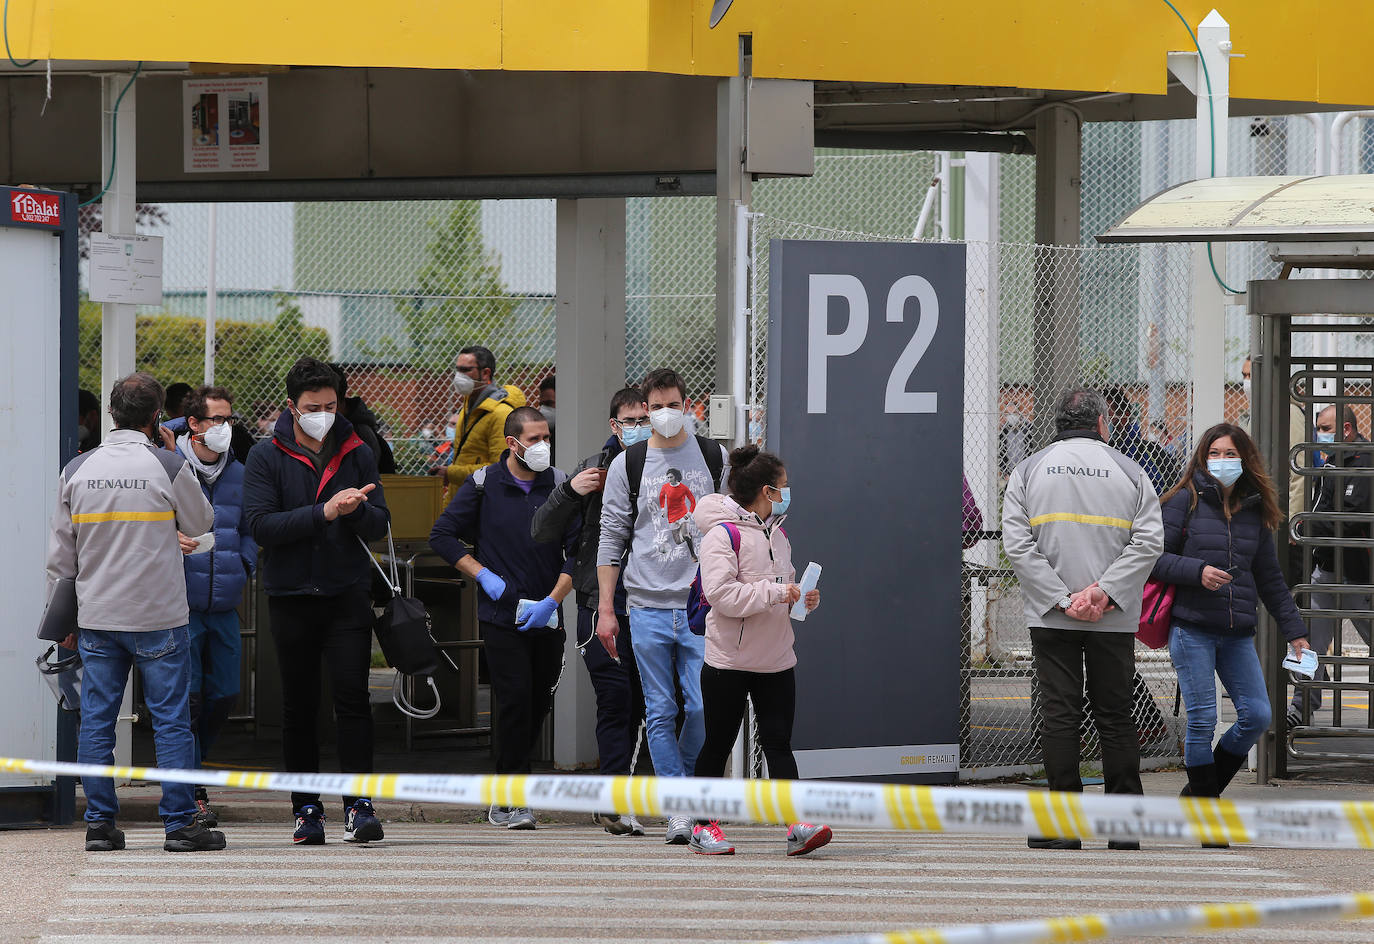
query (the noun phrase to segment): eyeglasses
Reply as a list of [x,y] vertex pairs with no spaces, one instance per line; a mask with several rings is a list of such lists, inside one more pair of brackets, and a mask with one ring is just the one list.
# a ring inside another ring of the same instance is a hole
[[240,419],[235,415],[229,416],[200,416],[195,418],[203,422],[208,422],[215,426],[227,424],[232,427],[238,425]]
[[634,428],[641,429],[651,427],[651,421],[647,416],[636,419],[618,420],[614,420],[615,425],[623,429],[628,428]]

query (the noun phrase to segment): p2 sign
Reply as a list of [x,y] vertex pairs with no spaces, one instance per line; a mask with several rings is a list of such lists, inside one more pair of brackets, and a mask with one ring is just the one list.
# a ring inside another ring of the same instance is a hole
[[783,459],[795,497],[786,525],[799,571],[811,559],[823,565],[822,607],[796,628],[798,702],[793,743],[802,777],[841,777],[923,782],[952,781],[958,770],[962,620],[961,533],[965,256],[963,245],[774,240],[770,248],[770,327],[768,373],[768,447]]

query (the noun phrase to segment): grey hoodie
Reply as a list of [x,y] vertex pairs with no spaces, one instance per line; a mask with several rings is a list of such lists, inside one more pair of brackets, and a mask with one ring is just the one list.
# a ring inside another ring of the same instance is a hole
[[[1138,627],[1143,587],[1163,549],[1163,527],[1159,500],[1143,468],[1092,434],[1070,431],[1017,465],[1008,480],[1003,505],[1003,543],[1020,583],[1026,619],[1031,627],[1135,633]],[[1076,620],[1059,611],[1058,601],[1096,582],[1119,608],[1107,611],[1097,623]]]
[[188,624],[189,618],[183,559],[176,532],[199,536],[212,529],[215,513],[192,469],[180,454],[153,446],[146,435],[137,430],[117,429],[96,450],[78,455],[60,473],[58,505],[53,517],[47,561],[48,589],[58,578],[75,577],[80,628],[129,632],[164,630]]
[[[648,448],[638,499],[638,511],[632,536],[629,491],[624,451],[615,457],[608,470],[603,496],[598,566],[622,566],[629,607],[685,610],[688,592],[697,570],[696,552],[701,536],[692,515],[698,498],[716,491],[697,439],[689,436],[681,446],[665,449]],[[722,484],[729,479],[728,454],[723,455]]]

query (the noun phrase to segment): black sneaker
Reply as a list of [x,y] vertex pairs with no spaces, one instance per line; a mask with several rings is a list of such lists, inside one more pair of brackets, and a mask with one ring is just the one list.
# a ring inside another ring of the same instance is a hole
[[370,842],[379,841],[384,838],[384,832],[381,824],[369,799],[359,798],[346,809],[344,838],[344,842]]
[[1139,851],[1141,847],[1139,841],[1123,840],[1109,840],[1108,845],[1108,850],[1131,851]]
[[1077,839],[1059,838],[1029,837],[1027,841],[1028,848],[1047,850],[1082,850],[1081,840]]
[[85,840],[85,852],[101,852],[121,850],[125,849],[125,834],[109,821],[102,821],[88,824]]
[[216,851],[225,849],[227,844],[223,832],[206,828],[194,820],[190,825],[166,834],[164,850],[170,852]]
[[195,792],[195,802],[197,810],[194,816],[195,821],[200,823],[207,828],[213,828],[218,826],[218,818],[216,812],[208,805],[208,795],[204,787],[196,787]]
[[321,845],[325,844],[324,813],[321,807],[313,803],[304,805],[300,810],[296,818],[296,824],[293,836],[293,843],[299,845]]

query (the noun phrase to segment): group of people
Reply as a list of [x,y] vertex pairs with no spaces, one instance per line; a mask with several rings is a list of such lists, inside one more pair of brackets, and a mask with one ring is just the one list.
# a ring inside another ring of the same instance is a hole
[[[551,418],[494,383],[495,358],[483,347],[460,353],[453,381],[461,405],[455,425],[454,460],[444,468],[453,497],[431,533],[431,547],[474,584],[493,697],[497,773],[525,774],[560,673],[565,640],[561,603],[576,590],[578,643],[597,695],[597,737],[603,774],[630,774],[641,711],[657,776],[722,776],[751,697],[771,776],[796,777],[790,744],[795,698],[793,635],[788,610],[802,598],[782,524],[791,499],[783,461],[750,445],[731,452],[688,431],[686,386],[674,370],[661,369],[611,397],[607,443],[568,475],[551,466]],[[283,759],[287,772],[317,772],[320,765],[317,724],[323,673],[330,678],[341,772],[373,772],[373,722],[368,691],[374,617],[368,544],[388,535],[389,521],[375,447],[346,416],[345,379],[332,365],[303,356],[285,377],[286,405],[269,437],[251,446],[242,462],[234,452],[233,396],[221,386],[190,390],[175,421],[165,417],[166,393],[152,376],[139,372],[116,382],[108,402],[115,430],[63,468],[47,563],[48,579],[76,578],[80,632],[66,643],[79,648],[85,667],[78,760],[89,764],[112,764],[115,722],[129,674],[137,665],[153,725],[158,766],[192,770],[209,751],[239,691],[237,600],[256,567],[267,595],[269,626],[282,676]],[[165,782],[160,810],[169,851],[222,850],[227,843],[204,791]],[[84,777],[88,852],[125,848],[112,781]],[[719,824],[672,817],[664,839],[704,854],[734,853]],[[325,808],[319,794],[292,794],[293,844],[325,843]],[[370,797],[344,796],[343,840],[365,844],[385,837]],[[786,854],[803,855],[831,841],[830,827],[798,821],[787,829]],[[531,810],[492,806],[488,822],[507,829],[535,828]],[[696,578],[709,608],[702,636],[689,627],[688,596]],[[607,812],[595,820],[612,834],[644,834],[635,817]],[[814,589],[803,605],[820,605]]]
[[[1272,720],[1269,701],[1254,642],[1258,602],[1263,602],[1296,655],[1309,646],[1308,633],[1280,569],[1274,535],[1282,520],[1273,484],[1251,436],[1240,426],[1222,422],[1204,431],[1180,476],[1159,495],[1147,469],[1112,446],[1109,405],[1100,393],[1080,386],[1064,392],[1056,406],[1054,441],[1017,464],[1008,479],[1003,508],[1003,545],[1021,584],[1042,711],[1041,749],[1049,787],[1057,791],[1080,792],[1080,736],[1085,692],[1100,736],[1106,792],[1140,795],[1139,741],[1132,715],[1135,634],[1140,620],[1143,587],[1150,577],[1175,587],[1168,646],[1187,713],[1184,752],[1188,781],[1184,795],[1219,797]],[[1217,677],[1230,697],[1238,719],[1215,743]],[[1081,848],[1081,840],[1030,836],[1031,848]],[[1110,849],[1139,849],[1138,840],[1112,840]]]

